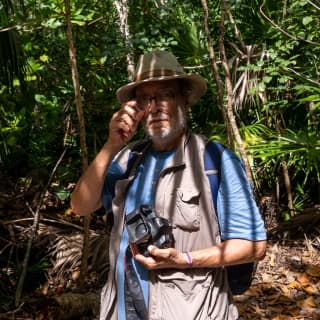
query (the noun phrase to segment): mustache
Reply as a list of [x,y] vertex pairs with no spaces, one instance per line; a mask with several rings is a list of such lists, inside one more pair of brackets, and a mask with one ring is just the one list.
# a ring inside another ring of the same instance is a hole
[[169,117],[166,115],[159,115],[155,116],[149,115],[148,116],[146,120],[146,122],[148,125],[152,123],[153,122],[167,120],[169,120]]

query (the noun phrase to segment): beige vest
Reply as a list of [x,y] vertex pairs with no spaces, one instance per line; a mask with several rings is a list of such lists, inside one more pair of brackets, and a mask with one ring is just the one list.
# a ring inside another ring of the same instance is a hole
[[[216,244],[220,242],[219,228],[212,200],[210,185],[203,166],[204,153],[206,142],[204,137],[192,134],[188,136],[184,145],[180,147],[167,167],[161,174],[157,182],[155,208],[158,214],[166,218],[177,227],[174,230],[175,248],[180,251],[192,251],[205,248]],[[223,320],[233,320],[238,318],[238,312],[232,300],[232,296],[228,287],[226,273],[223,268],[213,268],[191,269],[182,270],[164,269],[150,272],[149,293],[149,320],[208,320],[212,319]],[[117,182],[115,197],[113,202],[114,224],[111,234],[109,253],[110,261],[110,269],[107,282],[102,291],[101,299],[100,320],[117,319],[116,286],[116,263],[124,221],[123,209],[127,186],[134,177],[133,169],[129,178]],[[119,163],[125,168],[130,150],[130,146],[122,151],[118,158]]]

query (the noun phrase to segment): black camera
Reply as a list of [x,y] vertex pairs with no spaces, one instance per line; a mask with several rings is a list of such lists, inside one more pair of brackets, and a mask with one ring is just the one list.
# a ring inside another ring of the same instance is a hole
[[149,256],[149,253],[147,249],[148,245],[154,245],[160,248],[168,248],[173,246],[174,240],[172,232],[173,227],[168,220],[162,217],[158,217],[152,206],[146,205],[142,205],[137,209],[133,211],[126,216],[126,227],[128,232],[129,238],[129,242],[137,245],[140,253],[145,256]]

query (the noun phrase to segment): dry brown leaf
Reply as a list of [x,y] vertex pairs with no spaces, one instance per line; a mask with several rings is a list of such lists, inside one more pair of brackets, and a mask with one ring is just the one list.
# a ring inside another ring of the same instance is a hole
[[276,265],[276,255],[272,253],[270,255],[270,259],[269,263],[271,267],[275,267]]
[[297,289],[301,288],[301,283],[297,282],[298,281],[294,281],[292,282],[286,286],[290,289]]
[[263,293],[262,294],[262,289],[259,287],[255,286],[252,286],[243,294],[247,297],[249,297],[253,296],[253,297],[262,295]]
[[288,312],[291,316],[291,319],[300,319],[300,318],[304,319],[304,316],[301,315],[301,309],[299,308],[295,305],[291,310],[289,308]]
[[271,305],[275,304],[279,304],[279,299],[281,295],[280,293],[276,293],[268,297],[268,304]]
[[285,285],[279,285],[279,287],[284,294],[286,295],[290,295],[290,290],[289,286]]
[[261,278],[262,276],[262,281],[265,283],[272,283],[274,280],[273,276],[267,273],[262,273]]
[[309,308],[316,308],[317,306],[316,302],[315,301],[313,296],[309,296],[309,297],[303,300],[297,302],[297,304],[299,307],[308,309]]
[[252,307],[252,310],[255,315],[256,314],[262,314],[264,310],[259,307],[259,305],[255,305],[250,307]]
[[303,274],[299,274],[297,277],[297,281],[303,285],[309,285],[310,281],[308,275],[305,273],[301,273]]
[[262,291],[274,290],[274,289],[271,283],[262,283],[261,286]]
[[310,285],[303,287],[303,290],[307,293],[311,295],[314,295],[318,293],[318,291],[314,286]]
[[307,274],[313,277],[320,277],[320,265],[311,265],[311,267],[310,265],[306,271]]
[[270,318],[273,320],[284,320],[293,319],[291,317],[283,315],[277,315],[277,316]]
[[292,300],[291,298],[287,296],[281,295],[279,299],[279,303],[283,305],[287,308],[288,306],[292,304]]

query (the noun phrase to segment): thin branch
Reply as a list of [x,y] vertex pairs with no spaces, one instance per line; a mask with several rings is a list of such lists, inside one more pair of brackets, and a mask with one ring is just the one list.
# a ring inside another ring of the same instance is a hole
[[[201,0],[203,11],[203,15],[204,19],[203,26],[206,36],[209,53],[209,57],[211,65],[211,71],[214,77],[216,83],[217,89],[217,96],[218,108],[221,110],[223,117],[226,130],[229,143],[231,140],[231,135],[232,135],[227,113],[224,107],[224,84],[222,81],[219,71],[217,59],[214,51],[212,38],[210,33],[209,24],[209,12],[208,5],[206,0]],[[221,59],[218,63],[222,63]]]
[[184,66],[182,67],[186,70],[191,70],[202,69],[212,66],[209,64],[204,64],[206,65],[191,66]]
[[26,277],[27,269],[31,251],[32,244],[37,232],[40,218],[40,209],[47,191],[55,174],[57,169],[66,153],[67,149],[65,148],[62,153],[60,157],[54,167],[51,173],[47,183],[43,191],[42,192],[37,205],[33,221],[32,232],[31,230],[31,235],[28,242],[25,256],[23,261],[22,270],[17,286],[15,297],[15,304],[16,308],[19,305],[25,278]]
[[12,245],[13,245],[13,243],[8,241],[8,240],[1,238],[2,242],[3,240],[7,242],[8,242],[0,251],[0,255],[2,255],[2,254],[6,249]]
[[35,214],[32,208],[28,202],[26,200],[25,204],[33,216],[34,218]]
[[[87,169],[88,165],[88,151],[86,141],[86,133],[84,113],[82,100],[80,87],[80,83],[77,60],[76,49],[75,43],[73,39],[72,23],[71,18],[71,9],[70,0],[64,0],[65,10],[66,28],[66,32],[69,55],[73,86],[74,88],[75,102],[77,113],[78,120],[79,124],[80,138],[80,146],[82,153],[82,168],[83,172]],[[80,287],[83,288],[84,287],[85,277],[87,276],[88,268],[89,237],[89,229],[91,217],[86,215],[83,219],[84,231],[83,247],[83,251],[81,265]]]
[[[63,220],[59,220],[43,218],[42,217],[41,221],[64,225],[72,227],[81,231],[83,231],[83,227],[71,223]],[[26,221],[31,221],[35,219],[33,218],[24,218],[22,219],[18,219],[7,221],[0,221],[0,224],[3,225],[13,224]]]
[[208,47],[209,51],[209,56],[212,73],[215,79],[215,80],[217,87],[217,94],[219,106],[223,111],[223,86],[222,81],[220,76],[216,58],[212,42],[212,40],[209,28],[209,11],[208,7],[207,2],[206,0],[201,0],[202,5],[203,9],[203,14],[204,20],[203,25],[207,40]]
[[105,17],[101,16],[98,18],[97,18],[94,20],[87,23],[88,26],[93,24],[103,19]]
[[[232,42],[228,42],[228,43],[231,47],[235,49],[235,51],[241,56],[239,57],[243,57],[245,55],[243,51],[240,50],[236,44]],[[243,49],[246,50],[246,48]]]
[[229,19],[231,23],[234,28],[234,30],[235,34],[239,41],[241,45],[244,50],[246,49],[246,46],[241,36],[241,34],[234,19],[232,14],[229,8],[227,8],[227,11]]
[[219,29],[220,33],[218,39],[219,47],[219,51],[224,72],[225,78],[225,83],[227,96],[226,107],[226,112],[229,122],[231,128],[231,132],[239,148],[239,151],[243,160],[248,180],[252,183],[252,177],[251,170],[248,159],[242,140],[233,110],[233,87],[231,79],[230,70],[228,64],[227,54],[226,54],[224,42],[225,29],[224,24],[228,11],[228,5],[227,0],[221,0],[221,19],[219,25]]
[[277,29],[282,33],[288,37],[292,39],[297,41],[301,41],[314,45],[320,46],[320,43],[304,39],[300,37],[293,35],[289,33],[284,30],[270,18],[268,17],[266,13],[264,13],[263,8],[265,3],[264,1],[260,8],[259,8],[261,13],[264,18],[268,21]]
[[[23,29],[25,27],[29,26],[33,24],[37,24],[45,21],[47,20],[34,20],[36,21],[27,22],[18,24],[0,29],[0,32],[5,32],[16,29],[22,29],[27,32],[31,32],[30,31],[42,29],[47,27],[43,25],[37,26],[33,28],[29,29]],[[86,24],[89,26],[98,22],[104,19],[103,15],[91,21],[88,21]],[[57,18],[59,18],[58,15]]]
[[320,10],[320,7],[315,4],[311,1],[310,0],[306,0],[307,2],[318,10]]
[[291,68],[286,67],[286,68],[283,69],[289,72],[293,73],[299,77],[307,81],[320,87],[320,82],[314,80],[309,78],[302,74],[298,72]]
[[11,316],[10,318],[13,319],[15,319],[15,314],[21,311],[23,306],[24,306],[25,303],[24,302],[19,306],[15,306],[18,307],[14,310],[8,311],[6,314],[8,317]]
[[14,26],[8,27],[1,29],[0,28],[0,32],[7,32],[13,30],[22,26],[24,26],[29,24],[31,23],[25,23],[23,24],[19,24]]

